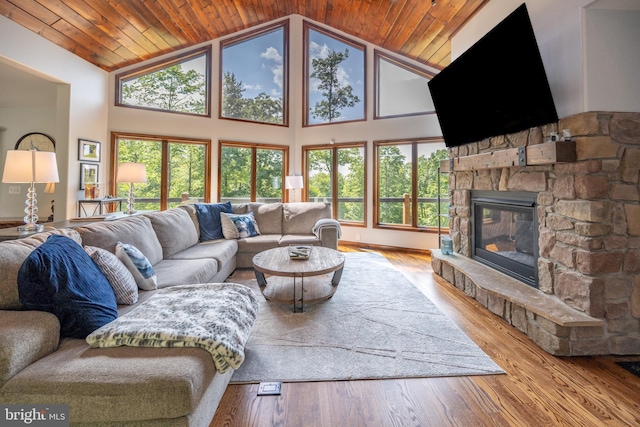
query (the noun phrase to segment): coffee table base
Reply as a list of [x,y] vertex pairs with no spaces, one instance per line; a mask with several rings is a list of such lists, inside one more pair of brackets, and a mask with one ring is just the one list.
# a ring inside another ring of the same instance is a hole
[[312,276],[297,275],[293,276],[277,276],[273,275],[269,277],[268,282],[263,273],[255,270],[255,275],[262,293],[266,300],[289,304],[293,304],[293,312],[303,312],[303,304],[317,302],[331,298],[336,291],[342,274],[343,269],[341,268],[332,274],[328,274]]

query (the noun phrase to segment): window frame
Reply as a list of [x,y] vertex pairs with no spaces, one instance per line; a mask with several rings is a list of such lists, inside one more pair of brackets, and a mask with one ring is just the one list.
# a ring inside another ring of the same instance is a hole
[[[309,183],[308,156],[308,151],[323,150],[332,150],[332,186],[331,191],[332,217],[336,219],[342,224],[357,227],[367,227],[368,199],[368,182],[367,178],[368,174],[368,163],[367,159],[368,149],[368,145],[366,141],[360,142],[352,142],[329,144],[306,145],[302,147],[302,165],[304,184],[303,192],[302,196],[303,200],[308,201],[309,197],[308,193]],[[339,149],[347,149],[350,148],[364,148],[364,164],[363,203],[364,208],[363,213],[363,221],[347,221],[338,219],[338,181],[336,176],[338,169],[338,157],[337,153]]]
[[257,172],[256,165],[257,149],[279,150],[283,152],[283,161],[281,185],[282,195],[282,203],[288,202],[288,192],[285,191],[285,181],[289,168],[289,146],[273,144],[261,143],[243,142],[228,140],[219,140],[218,147],[218,163],[217,186],[217,202],[221,202],[222,198],[221,191],[222,167],[222,147],[227,146],[238,148],[247,148],[252,150],[251,155],[251,188],[250,195],[251,203],[255,203],[257,194],[256,185]]
[[[211,118],[211,77],[212,45],[207,46],[187,52],[162,60],[127,71],[120,73],[115,76],[115,106],[129,108],[168,113]],[[200,56],[205,56],[205,85],[206,87],[205,114],[201,114],[186,112],[169,110],[158,108],[127,104],[122,102],[122,86],[126,81],[134,79],[190,60]]]
[[[264,27],[250,31],[246,33],[220,41],[219,58],[218,101],[218,118],[221,120],[230,120],[242,122],[276,126],[289,127],[289,63],[290,29],[289,18]],[[270,123],[238,118],[224,117],[222,113],[223,92],[222,90],[224,70],[223,67],[223,56],[224,48],[238,44],[277,30],[283,28],[283,85],[282,89],[283,93],[283,123]]]
[[116,181],[118,161],[118,140],[123,139],[137,139],[149,141],[156,141],[161,143],[162,155],[160,195],[160,210],[168,210],[169,168],[169,143],[204,145],[205,149],[204,199],[204,203],[209,203],[211,199],[211,159],[212,141],[209,139],[202,139],[132,133],[120,132],[111,132],[111,133],[111,143],[109,173],[109,192],[113,195],[117,195],[118,185]]
[[[383,140],[373,141],[374,147],[374,164],[373,183],[374,187],[373,214],[373,227],[380,229],[433,233],[438,233],[438,226],[418,226],[418,196],[418,145],[426,143],[444,143],[443,137],[426,137],[424,138],[407,138],[391,140]],[[380,209],[379,205],[380,199],[379,176],[379,148],[385,146],[391,146],[393,145],[411,145],[412,158],[411,183],[411,224],[394,224],[380,223]],[[442,231],[448,231],[449,227],[442,227]]]
[[[303,24],[303,102],[302,127],[322,126],[358,122],[367,120],[367,101],[368,97],[367,74],[367,46],[308,21],[304,20]],[[310,76],[309,51],[309,43],[310,39],[309,34],[309,30],[313,30],[335,39],[363,52],[363,87],[365,88],[362,101],[363,105],[363,115],[362,119],[344,120],[333,122],[309,124],[309,80]]]
[[380,91],[380,60],[384,60],[396,66],[425,78],[432,79],[436,74],[421,69],[405,61],[387,54],[377,49],[374,49],[374,114],[373,119],[376,120],[392,118],[417,116],[422,115],[436,114],[435,109],[431,111],[389,115],[379,115]]

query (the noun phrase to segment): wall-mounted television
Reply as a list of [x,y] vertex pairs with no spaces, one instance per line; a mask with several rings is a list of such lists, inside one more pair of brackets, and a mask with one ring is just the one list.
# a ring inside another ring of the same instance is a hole
[[557,121],[558,117],[527,9],[524,3],[438,74],[428,83],[445,142],[448,147],[457,146],[499,135],[512,133]]

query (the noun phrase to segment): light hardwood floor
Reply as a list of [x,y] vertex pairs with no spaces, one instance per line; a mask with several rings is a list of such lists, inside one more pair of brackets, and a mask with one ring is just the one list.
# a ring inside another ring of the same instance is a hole
[[[380,250],[395,265],[505,371],[506,375],[386,380],[373,380],[303,383],[284,383],[281,396],[256,396],[257,385],[229,385],[210,427],[228,426],[511,426],[640,426],[640,378],[615,365],[617,361],[640,360],[640,357],[586,357],[560,358],[551,356],[527,339],[525,335],[485,309],[462,292],[433,275],[428,255]],[[359,250],[352,247],[340,246],[341,251]],[[251,274],[247,271],[235,274]]]

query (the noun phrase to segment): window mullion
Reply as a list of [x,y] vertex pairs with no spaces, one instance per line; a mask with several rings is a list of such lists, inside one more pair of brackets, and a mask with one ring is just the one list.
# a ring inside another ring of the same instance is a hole
[[169,182],[169,140],[161,140],[162,147],[161,168],[161,178],[160,201],[160,209],[164,210],[168,209],[168,198],[169,190],[168,192]]
[[253,146],[251,154],[251,183],[250,198],[252,202],[256,202],[257,192],[256,185],[257,185],[256,181],[257,175],[257,148]]
[[418,226],[418,180],[419,176],[418,171],[418,142],[412,142],[412,174],[411,197],[412,223],[412,227],[417,228]]

